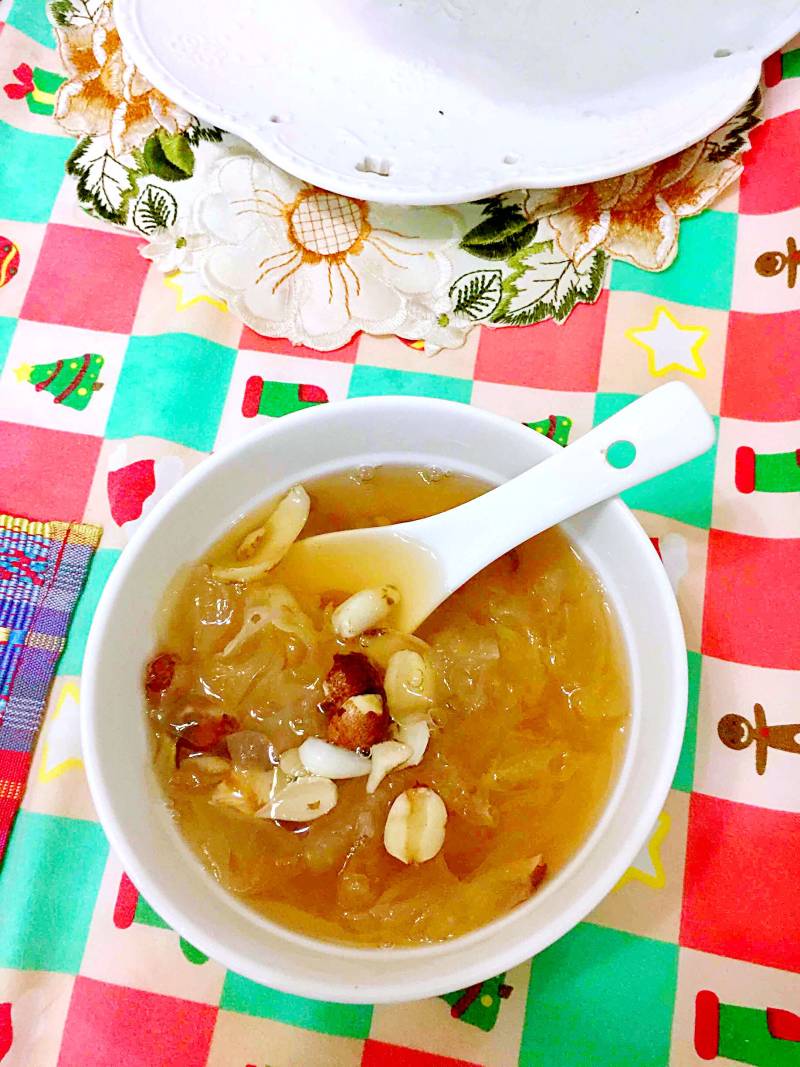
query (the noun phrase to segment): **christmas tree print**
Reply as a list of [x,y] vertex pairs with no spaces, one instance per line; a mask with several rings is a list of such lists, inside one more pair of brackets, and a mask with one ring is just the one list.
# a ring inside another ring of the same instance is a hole
[[33,385],[37,392],[46,391],[52,395],[55,403],[79,411],[86,408],[95,392],[102,388],[103,384],[97,380],[105,360],[101,355],[89,353],[71,360],[58,360],[53,363],[30,365],[24,365],[18,368],[16,373],[19,380]]
[[550,415],[546,418],[538,421],[524,423],[528,427],[561,445],[566,447],[573,424],[571,417],[560,415]]
[[488,1032],[495,1026],[502,1001],[508,999],[514,989],[505,983],[505,973],[481,983],[452,993],[443,995],[442,999],[451,1005],[451,1016]]

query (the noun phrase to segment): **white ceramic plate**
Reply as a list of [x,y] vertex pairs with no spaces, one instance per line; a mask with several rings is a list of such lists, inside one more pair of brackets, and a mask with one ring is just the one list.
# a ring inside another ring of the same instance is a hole
[[762,60],[800,29],[800,0],[446,0],[115,0],[114,15],[127,52],[152,84],[191,112],[249,141],[265,156],[294,175],[341,193],[382,202],[413,204],[455,203],[514,188],[557,187],[620,174],[665,157],[705,136],[735,113],[757,85]]

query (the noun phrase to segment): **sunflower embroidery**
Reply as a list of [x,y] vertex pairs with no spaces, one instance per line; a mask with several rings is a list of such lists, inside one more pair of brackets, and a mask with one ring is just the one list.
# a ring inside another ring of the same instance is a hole
[[368,203],[314,187],[289,175],[258,156],[242,153],[221,160],[208,177],[212,192],[200,200],[195,229],[209,238],[209,250],[204,259],[204,270],[210,286],[221,291],[242,316],[262,332],[286,337],[322,348],[333,348],[345,343],[359,330],[390,334],[429,321],[434,301],[446,295],[451,267],[446,251],[456,246],[460,233],[459,217],[450,209],[411,209]]

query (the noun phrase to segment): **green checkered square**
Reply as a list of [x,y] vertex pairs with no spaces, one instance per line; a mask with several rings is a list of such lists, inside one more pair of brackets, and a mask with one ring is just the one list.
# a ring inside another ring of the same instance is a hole
[[13,0],[7,19],[8,24],[13,26],[26,35],[44,46],[51,48],[55,47],[55,38],[53,30],[47,16],[47,10],[50,0]]
[[51,816],[22,810],[18,813],[0,873],[0,967],[72,973],[77,974],[82,958],[97,894],[108,854],[108,845],[99,824],[83,820]]
[[291,1025],[332,1035],[363,1039],[369,1036],[373,1009],[370,1005],[332,1004],[289,995],[252,982],[232,972],[228,972],[223,988],[220,1003],[220,1009],[279,1021]]
[[81,673],[83,657],[90,627],[104,586],[120,554],[119,550],[100,549],[95,554],[90,565],[85,586],[77,603],[64,651],[58,666],[59,674],[76,675]]
[[592,1065],[625,1065],[629,1067],[666,1067],[669,1057],[673,1008],[677,979],[678,946],[584,923],[533,960],[519,1062],[521,1067],[586,1067]]
[[0,121],[0,218],[35,223],[45,223],[49,220],[52,208],[64,177],[64,166],[75,142],[70,138],[29,133]]
[[700,685],[702,661],[702,657],[698,652],[687,651],[689,689],[686,726],[682,748],[672,787],[677,790],[691,792],[693,787]]
[[236,356],[235,350],[200,337],[186,334],[166,334],[155,337],[132,337],[128,345],[106,431],[107,438],[122,438],[138,435],[150,435],[174,441],[199,451],[210,451],[213,446]]
[[[707,529],[711,524],[714,480],[717,450],[716,439],[713,447],[705,454],[622,494],[623,500],[632,508],[659,514],[696,527]],[[636,399],[634,394],[598,393],[595,402],[594,425],[599,424]],[[715,428],[719,429],[719,417],[714,417]]]
[[16,325],[16,319],[0,316],[0,372],[2,372],[11,344]]
[[349,398],[386,395],[398,395],[439,398],[466,403],[470,403],[473,381],[432,374],[406,371],[358,364],[353,369],[349,391]]
[[738,217],[735,213],[708,211],[681,223],[679,251],[674,263],[663,272],[646,271],[621,261],[614,261],[612,267],[610,289],[644,293],[691,306],[728,310],[731,306]]

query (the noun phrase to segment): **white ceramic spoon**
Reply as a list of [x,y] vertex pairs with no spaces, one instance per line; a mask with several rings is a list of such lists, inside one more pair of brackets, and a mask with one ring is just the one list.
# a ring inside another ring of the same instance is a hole
[[412,633],[447,597],[481,569],[526,540],[593,505],[701,455],[711,447],[715,436],[714,424],[691,388],[675,381],[641,397],[573,443],[517,477],[471,501],[433,517],[390,526],[331,533],[298,541],[279,568],[288,581],[296,571],[306,588],[352,592],[388,583],[400,589],[400,600],[386,624]]

